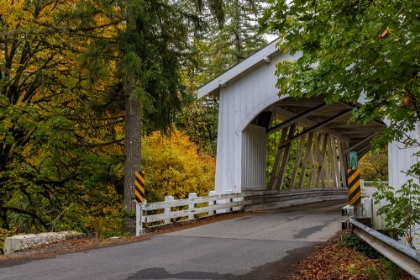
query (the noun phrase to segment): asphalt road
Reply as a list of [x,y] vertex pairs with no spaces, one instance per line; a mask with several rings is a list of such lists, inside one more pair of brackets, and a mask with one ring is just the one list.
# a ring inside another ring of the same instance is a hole
[[136,243],[92,250],[85,252],[59,255],[49,259],[36,260],[13,266],[0,268],[0,279],[130,279],[258,279],[286,279],[292,270],[294,264],[341,230],[341,208],[348,203],[344,201],[331,201],[271,211],[255,213],[238,218],[156,236],[148,240]]

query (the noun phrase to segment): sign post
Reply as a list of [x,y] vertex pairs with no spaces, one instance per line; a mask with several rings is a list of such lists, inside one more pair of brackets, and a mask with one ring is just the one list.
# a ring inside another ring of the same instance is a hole
[[349,169],[348,172],[348,194],[349,200],[348,204],[353,206],[354,207],[354,211],[353,212],[356,218],[357,217],[361,217],[362,213],[361,200],[361,186],[360,173],[360,169]]
[[361,196],[360,175],[360,169],[349,169],[348,172],[348,187],[349,205],[353,205],[358,206],[361,204]]
[[137,236],[141,235],[142,231],[142,205],[145,201],[145,186],[144,173],[142,172],[137,172],[136,170],[135,175],[135,190],[136,210],[136,236]]

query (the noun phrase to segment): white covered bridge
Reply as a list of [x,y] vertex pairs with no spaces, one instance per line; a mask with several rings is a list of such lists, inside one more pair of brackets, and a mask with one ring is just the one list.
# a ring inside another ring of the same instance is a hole
[[[349,104],[341,102],[326,104],[322,95],[297,100],[281,94],[276,87],[277,78],[275,74],[277,62],[297,59],[287,54],[282,54],[276,47],[276,41],[267,46],[202,87],[198,91],[199,98],[209,95],[216,96],[219,100],[219,114],[215,192],[220,193],[232,192],[237,193],[247,190],[277,190],[342,188],[347,189],[347,171],[349,167],[349,151],[356,151],[359,159],[371,149],[371,138],[382,134],[387,125],[380,121],[372,121],[364,125],[350,121],[352,108],[364,104],[362,99],[359,104]],[[394,143],[390,148],[390,155],[395,161],[390,163],[390,181],[400,182],[403,178],[399,170],[393,173],[392,166],[398,165],[400,169],[407,169],[412,163],[412,151],[401,151]],[[267,139],[271,133],[278,133],[277,151],[269,167],[267,163]],[[410,162],[406,161],[410,157]]]
[[[144,226],[148,227],[154,223],[169,224],[176,218],[194,219],[198,214],[208,215],[233,210],[238,210],[243,206],[248,210],[285,207],[325,200],[331,200],[347,198],[347,180],[350,163],[350,152],[355,150],[359,159],[372,148],[371,139],[384,133],[387,124],[374,120],[364,125],[351,121],[351,112],[355,107],[364,104],[362,99],[359,104],[349,104],[342,102],[326,104],[322,93],[318,97],[295,99],[279,94],[276,84],[276,64],[281,61],[297,59],[287,54],[281,54],[273,42],[199,89],[198,95],[201,99],[207,95],[216,96],[219,100],[219,112],[215,191],[211,192],[208,197],[199,197],[193,192],[188,198],[174,201],[172,196],[165,197],[165,202],[152,203],[141,206],[137,204],[138,235]],[[392,143],[389,147],[389,184],[397,188],[407,181],[405,172],[419,159],[414,155],[420,148],[401,149],[402,144]],[[419,131],[413,131],[410,136],[418,139]]]

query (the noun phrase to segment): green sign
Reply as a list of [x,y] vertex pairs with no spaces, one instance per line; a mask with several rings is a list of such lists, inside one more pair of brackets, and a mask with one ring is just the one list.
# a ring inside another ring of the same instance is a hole
[[355,151],[351,151],[350,154],[350,167],[353,168],[357,168],[357,153]]

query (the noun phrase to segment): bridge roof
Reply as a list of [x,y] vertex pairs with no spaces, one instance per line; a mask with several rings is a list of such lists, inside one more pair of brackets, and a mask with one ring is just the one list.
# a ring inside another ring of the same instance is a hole
[[234,66],[219,76],[209,82],[198,89],[198,98],[201,98],[206,95],[209,94],[217,93],[220,86],[225,84],[245,71],[257,64],[265,62],[270,59],[270,56],[274,53],[278,52],[276,44],[280,39],[276,39],[263,48],[252,55],[246,59]]
[[[348,142],[350,146],[347,150],[355,150],[360,158],[371,149],[372,145],[370,140],[374,137],[382,134],[387,127],[385,123],[377,120],[372,120],[364,125],[350,120],[352,116],[351,111],[356,107],[365,101],[363,97],[360,98],[358,105],[353,105],[342,102],[338,102],[330,104],[324,104],[324,96],[321,95],[316,97],[304,98],[298,100],[288,97],[280,99],[276,102],[262,111],[251,123],[258,125],[259,119],[261,120],[263,113],[268,112],[274,113],[273,115],[283,121],[280,125],[275,125],[271,122],[265,124],[268,134],[284,128],[287,124],[296,123],[308,131],[315,128],[333,135]],[[278,39],[268,44],[268,45],[206,84],[198,89],[198,98],[211,94],[218,94],[221,87],[226,86],[228,82],[254,66],[265,63],[270,62],[270,57],[279,52],[277,45]]]

